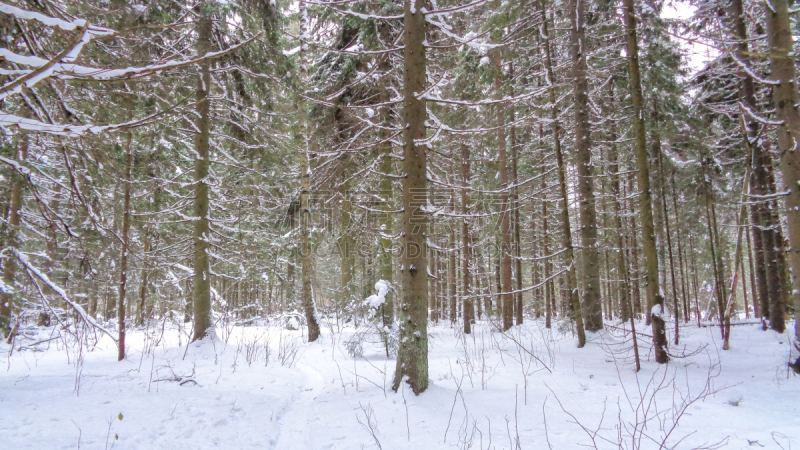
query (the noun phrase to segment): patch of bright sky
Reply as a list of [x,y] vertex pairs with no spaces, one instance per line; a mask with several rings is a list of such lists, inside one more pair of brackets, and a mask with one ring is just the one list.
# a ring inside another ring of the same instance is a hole
[[[691,41],[677,37],[672,37],[679,42],[681,47],[686,53],[686,60],[689,77],[693,76],[696,72],[703,68],[706,62],[715,58],[719,52],[716,49],[708,45],[704,45],[701,39],[694,39]],[[665,19],[689,19],[694,13],[697,8],[687,2],[674,0],[665,2],[662,12],[661,17]]]

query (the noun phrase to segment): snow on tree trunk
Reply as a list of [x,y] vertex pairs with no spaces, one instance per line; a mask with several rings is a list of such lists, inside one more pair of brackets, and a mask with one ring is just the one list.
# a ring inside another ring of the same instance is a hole
[[416,96],[424,90],[426,82],[425,25],[425,15],[421,12],[425,4],[423,0],[408,0],[404,7],[404,44],[403,103],[402,116],[404,152],[403,167],[405,172],[402,201],[403,205],[402,242],[403,254],[401,259],[402,271],[403,297],[398,316],[400,329],[397,363],[393,386],[394,391],[400,388],[400,383],[406,381],[416,395],[428,388],[428,343],[427,328],[428,312],[427,247],[426,240],[427,223],[426,208],[428,204],[426,146],[426,106],[426,101]]

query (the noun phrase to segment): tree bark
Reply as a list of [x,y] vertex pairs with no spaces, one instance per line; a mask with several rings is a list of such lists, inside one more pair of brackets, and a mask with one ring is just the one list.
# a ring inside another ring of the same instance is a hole
[[[311,175],[311,166],[309,152],[309,137],[310,133],[307,124],[306,103],[301,99],[298,111],[303,144],[301,152],[301,177],[302,189],[300,198],[301,218],[301,239],[302,283],[302,303],[307,324],[308,342],[315,342],[320,337],[320,329],[316,313],[316,307],[313,295],[312,283],[313,265],[313,257],[311,241],[311,213],[310,209]],[[306,41],[308,24],[307,5],[303,2],[299,2],[301,48],[300,53],[301,79],[305,85],[307,78],[307,65],[305,53],[308,45]]]
[[683,313],[684,323],[688,323],[690,319],[688,298],[687,293],[687,286],[686,273],[682,247],[681,228],[680,224],[682,224],[680,216],[680,212],[677,201],[677,190],[675,180],[675,170],[673,169],[671,173],[671,182],[673,206],[675,212],[676,224],[676,237],[678,253],[678,262],[681,281],[681,289],[683,308]]
[[471,176],[470,174],[471,166],[469,145],[461,143],[461,168],[462,188],[461,192],[462,214],[462,235],[463,257],[462,263],[463,267],[463,332],[470,335],[472,326],[475,320],[474,314],[471,265],[472,263],[472,249],[470,220],[469,216],[470,212],[470,194],[468,189],[471,185],[470,180]]
[[[3,270],[3,283],[13,291],[9,292],[3,291],[0,295],[0,333],[4,338],[8,338],[12,331],[12,316],[16,308],[15,283],[17,264],[16,257],[10,252],[6,252]],[[7,222],[7,236],[3,247],[12,247],[18,250],[21,242],[19,234],[25,179],[23,175],[14,170],[11,175],[11,184],[8,217]],[[30,140],[28,132],[21,132],[15,155],[16,160],[19,164],[23,164],[27,158]]]
[[572,62],[575,132],[576,162],[578,177],[577,183],[580,204],[581,244],[582,248],[581,255],[583,282],[583,304],[585,315],[584,323],[586,330],[597,331],[603,328],[603,321],[600,300],[600,260],[597,244],[597,225],[596,210],[592,172],[591,132],[588,90],[586,53],[587,49],[584,24],[584,0],[569,0],[569,14],[571,26],[570,37],[570,46]]
[[666,350],[667,342],[664,319],[657,315],[650,314],[655,310],[664,312],[664,300],[659,289],[659,266],[656,244],[651,193],[645,126],[639,62],[637,33],[636,29],[637,21],[634,6],[634,0],[624,0],[627,53],[628,54],[631,96],[633,109],[634,150],[637,168],[640,210],[643,231],[642,235],[646,268],[646,280],[648,307],[647,314],[651,321],[656,362],[663,364],[670,360]]
[[125,165],[124,182],[123,217],[122,234],[121,238],[122,242],[120,265],[119,298],[117,307],[118,311],[118,361],[125,359],[126,315],[126,302],[125,302],[127,282],[127,263],[129,247],[130,213],[131,181],[132,151],[132,133],[128,132],[127,136]]
[[[199,64],[196,96],[197,100],[197,109],[195,144],[196,159],[195,166],[194,232],[193,236],[194,246],[193,306],[194,322],[194,332],[193,341],[206,337],[212,328],[210,281],[211,283],[210,264],[208,252],[210,235],[209,220],[209,195],[208,191],[210,122],[210,102],[208,97],[211,86],[210,63],[205,61]],[[211,6],[203,1],[194,8],[198,14],[197,23],[198,40],[196,46],[198,54],[206,54],[211,50],[212,28]]]
[[151,237],[146,228],[143,229],[144,239],[144,246],[142,260],[141,279],[139,289],[139,305],[135,324],[140,325],[144,324],[146,313],[145,309],[147,296],[148,282],[148,266],[147,268],[148,257],[151,250]]
[[542,32],[543,46],[545,53],[545,67],[548,81],[551,119],[554,144],[557,160],[557,169],[559,182],[561,206],[561,220],[563,228],[562,236],[567,270],[565,281],[571,305],[573,309],[572,316],[576,323],[576,329],[578,336],[578,347],[582,348],[586,343],[585,331],[577,288],[569,214],[565,175],[565,168],[561,146],[560,137],[561,128],[558,118],[558,112],[556,108],[556,96],[555,87],[556,81],[553,71],[547,16],[545,5],[545,0],[539,0],[539,6],[543,17]]
[[[608,169],[610,177],[610,185],[613,205],[615,226],[617,231],[617,275],[620,281],[617,282],[618,287],[620,310],[620,317],[623,322],[628,321],[632,316],[628,291],[629,279],[627,263],[625,256],[625,234],[619,198],[621,193],[620,186],[617,139],[616,122],[612,119],[610,122],[610,137],[611,144],[609,154],[609,165]],[[614,86],[613,80],[609,84],[610,98],[611,104],[615,103]]]
[[448,283],[449,293],[448,297],[449,303],[449,312],[451,324],[455,328],[457,321],[457,296],[456,273],[456,263],[457,259],[456,250],[457,245],[456,242],[455,227],[450,227],[448,266]]
[[[520,241],[520,210],[518,180],[518,145],[516,137],[516,127],[512,125],[510,128],[510,133],[512,170],[511,179],[514,186],[511,192],[511,205],[513,209],[513,238],[514,258],[515,290],[518,291],[514,294],[515,314],[515,322],[518,326],[523,323],[523,318],[522,267]],[[510,120],[513,124],[515,120],[515,115],[513,105],[510,111]],[[509,63],[509,75],[513,78],[513,65]]]
[[405,125],[403,129],[404,151],[403,167],[406,173],[403,185],[403,225],[402,242],[403,246],[402,265],[403,299],[399,314],[400,332],[396,371],[392,389],[397,390],[401,382],[406,381],[416,395],[428,388],[428,346],[427,323],[428,318],[427,261],[427,250],[426,239],[427,217],[423,208],[428,205],[426,146],[422,141],[426,138],[426,101],[416,96],[424,91],[426,80],[425,29],[424,0],[408,0],[404,6],[404,74],[402,121]]
[[[673,303],[674,330],[675,334],[674,339],[674,344],[679,346],[679,316],[680,310],[678,300],[678,292],[675,273],[675,268],[669,223],[669,218],[667,206],[666,185],[666,181],[664,175],[664,165],[661,148],[659,144],[658,153],[659,175],[661,188],[661,192],[664,221],[666,240],[670,269]],[[656,113],[655,120],[658,120],[658,116]],[[654,104],[656,103],[654,98]]]
[[[509,156],[507,151],[505,107],[505,102],[497,102],[495,106],[499,175],[501,192],[500,197],[500,229],[501,233],[500,260],[500,272],[501,276],[500,293],[502,308],[502,330],[509,330],[514,324],[514,302],[512,268],[512,257],[511,212],[509,189],[509,175],[508,164]],[[496,72],[494,80],[495,98],[502,99],[504,95],[504,81],[502,63],[502,57],[500,48],[496,48],[491,53],[490,57]]]
[[[770,67],[773,79],[780,83],[772,88],[772,97],[776,110],[776,118],[781,121],[778,131],[778,148],[780,155],[780,162],[785,190],[790,193],[785,197],[789,239],[788,253],[792,272],[795,312],[800,311],[800,271],[800,183],[800,160],[797,149],[800,136],[800,112],[797,107],[798,99],[796,82],[797,76],[793,47],[792,24],[787,0],[774,0],[764,5],[767,27],[767,33],[770,50]],[[783,332],[785,328],[784,315],[784,305],[776,302],[770,305],[770,325],[773,330]],[[795,321],[795,336],[800,340],[800,321]]]

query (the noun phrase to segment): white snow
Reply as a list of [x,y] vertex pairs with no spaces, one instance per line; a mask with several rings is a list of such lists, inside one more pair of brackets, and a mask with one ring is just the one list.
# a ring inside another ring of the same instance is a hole
[[658,317],[661,317],[662,315],[662,308],[661,304],[656,304],[652,307],[651,311],[651,315]]
[[386,281],[381,279],[374,286],[376,294],[370,296],[363,302],[368,306],[373,309],[377,309],[386,302],[386,296],[391,289],[391,285]]
[[[604,331],[592,335],[585,348],[578,349],[567,325],[565,335],[532,320],[503,334],[486,321],[478,321],[471,336],[455,332],[446,321],[430,326],[430,388],[416,397],[404,383],[397,394],[390,389],[396,362],[386,358],[382,344],[365,344],[362,356],[350,357],[343,345],[358,331],[348,327],[334,336],[323,322],[323,335],[317,343],[303,343],[304,330],[288,331],[277,325],[219,328],[217,336],[186,346],[191,326],[177,318],[149,331],[129,329],[127,359],[116,362],[116,345],[106,336],[90,337],[81,353],[73,338],[47,340],[57,335],[58,329],[22,326],[12,355],[8,344],[0,343],[0,410],[4,411],[0,432],[3,448],[167,448],[376,449],[379,443],[383,449],[549,449],[595,448],[615,450],[620,435],[629,449],[634,441],[643,449],[657,449],[668,434],[664,448],[696,448],[724,441],[726,448],[790,448],[789,442],[800,440],[799,413],[800,380],[786,368],[790,336],[761,330],[758,324],[734,326],[730,351],[719,349],[719,328],[682,327],[681,346],[670,352],[689,355],[665,366],[654,363],[645,337],[639,337],[642,371],[636,374],[631,365],[630,333]],[[594,442],[582,428],[599,432]],[[639,332],[649,332],[641,322]]]

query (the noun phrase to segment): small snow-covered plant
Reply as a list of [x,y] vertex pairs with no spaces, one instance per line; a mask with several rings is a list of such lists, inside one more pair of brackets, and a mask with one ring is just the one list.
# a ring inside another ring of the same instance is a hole
[[570,319],[564,319],[556,321],[556,329],[559,334],[563,336],[570,335],[574,334],[574,322]]
[[[370,314],[368,323],[364,332],[359,336],[359,340],[364,340],[372,330],[377,331],[377,336],[382,344],[388,358],[396,354],[398,346],[398,330],[392,328],[385,320],[386,296],[394,290],[390,283],[381,279],[375,283],[375,294],[370,296],[364,301],[364,305],[369,307]],[[348,351],[352,356],[356,356],[356,352],[351,352],[349,347]],[[359,349],[358,356],[363,352],[363,346]]]
[[366,345],[372,345],[376,347],[382,347],[385,351],[388,357],[396,354],[399,342],[399,334],[398,330],[383,323],[381,315],[375,315],[365,324],[357,329],[356,331],[344,344],[345,349],[350,357],[354,358],[363,356]]
[[363,334],[359,333],[355,333],[351,338],[344,343],[345,348],[348,354],[352,358],[354,358],[363,356]]
[[301,329],[305,324],[305,320],[302,314],[297,311],[293,311],[279,316],[279,320],[282,327],[287,330],[291,331],[295,331]]

